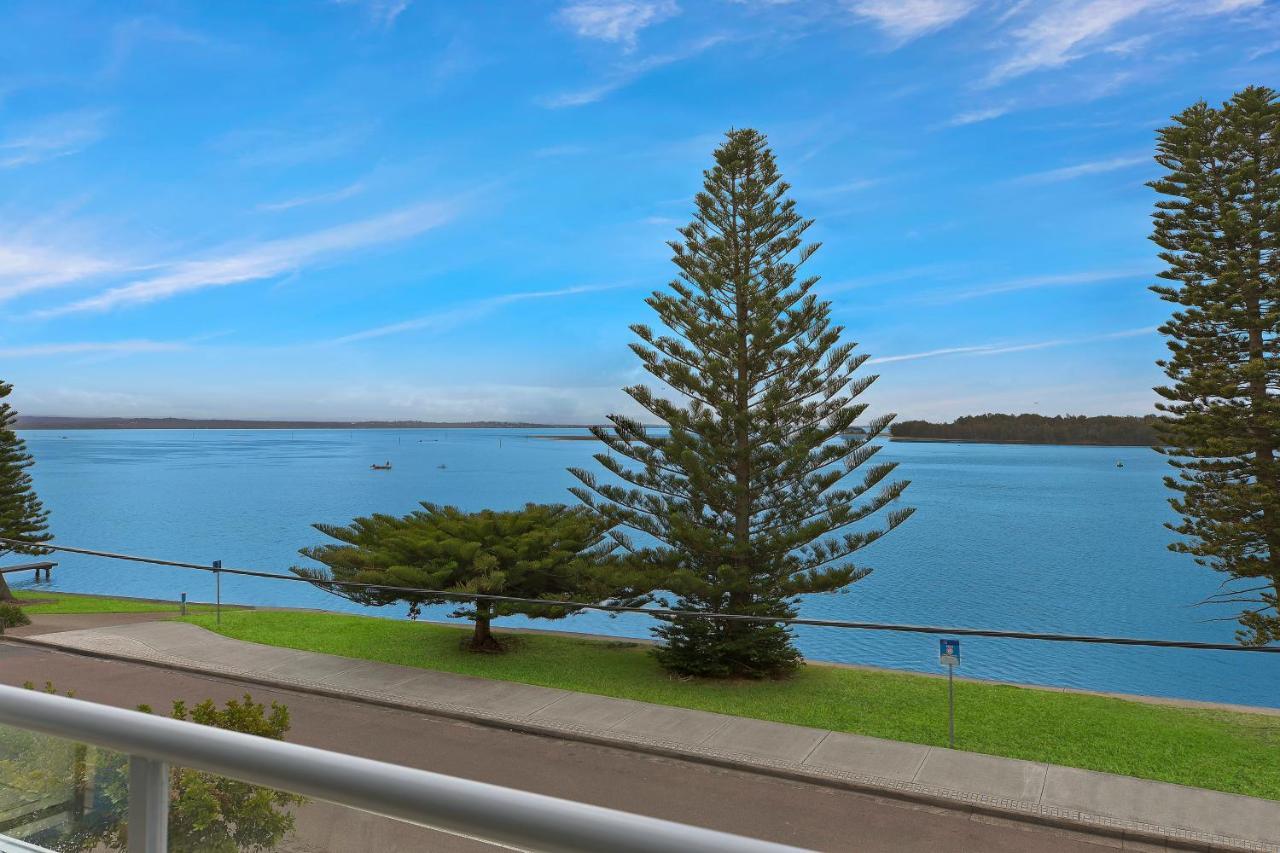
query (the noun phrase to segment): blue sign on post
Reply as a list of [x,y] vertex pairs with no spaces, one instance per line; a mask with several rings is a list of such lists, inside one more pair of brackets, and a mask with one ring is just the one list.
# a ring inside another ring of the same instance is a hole
[[956,666],[960,664],[960,641],[952,639],[939,639],[940,647],[940,664],[950,666]]
[[954,697],[954,690],[953,679],[954,667],[960,665],[960,641],[955,639],[939,639],[940,663],[948,668],[948,692],[949,746],[954,749],[955,745]]

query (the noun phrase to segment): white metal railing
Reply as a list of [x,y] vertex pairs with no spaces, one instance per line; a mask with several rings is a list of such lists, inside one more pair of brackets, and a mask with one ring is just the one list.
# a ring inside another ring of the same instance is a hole
[[781,853],[795,848],[338,753],[24,689],[0,686],[0,723],[129,754],[129,853],[161,853],[167,846],[169,766],[189,767],[366,811],[394,819],[523,850],[634,853],[736,851],[747,853]]

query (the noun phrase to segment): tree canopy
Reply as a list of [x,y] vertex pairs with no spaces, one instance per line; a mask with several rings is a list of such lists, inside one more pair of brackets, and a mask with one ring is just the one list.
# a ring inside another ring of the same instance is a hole
[[[0,541],[0,558],[10,553],[39,554],[48,553],[38,545],[51,539],[47,529],[48,515],[36,494],[29,469],[34,463],[22,439],[14,430],[17,414],[5,399],[11,394],[13,386],[0,380],[0,538],[17,541],[24,544],[14,546]],[[0,600],[12,600],[13,596],[2,573],[0,576]]]
[[[403,516],[379,515],[358,518],[347,525],[315,524],[316,529],[338,542],[302,549],[302,554],[325,565],[324,571],[295,566],[293,571],[338,595],[363,604],[384,605],[403,600],[410,604],[410,614],[416,618],[423,605],[459,602],[458,595],[494,595],[547,600],[546,605],[474,599],[452,613],[476,623],[471,646],[477,650],[498,650],[501,646],[491,633],[491,619],[512,614],[559,619],[578,610],[549,602],[587,599],[595,602],[621,592],[610,584],[605,555],[612,545],[605,535],[613,523],[578,506],[528,504],[521,510],[471,512],[424,502],[421,509]],[[336,586],[331,581],[377,584],[382,588],[374,590]],[[437,590],[455,595],[424,595],[408,589]]]

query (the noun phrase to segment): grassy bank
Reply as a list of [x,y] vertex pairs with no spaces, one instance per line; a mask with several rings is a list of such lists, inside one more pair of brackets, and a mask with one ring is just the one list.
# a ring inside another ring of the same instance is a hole
[[[147,612],[172,613],[179,611],[179,603],[148,600],[38,591],[23,590],[14,592],[17,602],[28,615],[47,614],[135,613]],[[213,612],[213,605],[188,604],[188,612]]]
[[[909,675],[809,665],[788,682],[726,683],[671,678],[658,668],[641,644],[545,635],[519,635],[517,650],[503,655],[476,655],[459,649],[464,630],[445,626],[331,614],[244,611],[224,614],[220,630],[209,615],[188,617],[188,621],[230,637],[260,643],[644,701],[925,744],[946,745],[946,680]],[[1053,763],[1280,800],[1280,717],[1159,706],[1108,698],[988,684],[956,682],[957,748],[978,752]]]

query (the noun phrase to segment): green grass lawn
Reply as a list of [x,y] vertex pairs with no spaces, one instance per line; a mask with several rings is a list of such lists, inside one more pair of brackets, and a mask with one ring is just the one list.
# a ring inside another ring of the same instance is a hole
[[[641,644],[543,635],[519,635],[517,649],[502,655],[474,654],[460,650],[461,628],[336,614],[241,611],[223,614],[220,634],[247,641],[598,694],[926,744],[945,745],[947,733],[946,680],[929,677],[811,665],[787,681],[725,683],[673,678],[662,671]],[[1078,767],[1280,800],[1280,717],[1176,708],[1108,698],[988,684],[956,682],[956,747],[971,751]],[[212,616],[192,616],[187,621],[215,631]]]
[[[17,602],[28,615],[43,614],[85,614],[96,613],[177,612],[180,604],[133,599],[26,590],[14,591]],[[213,606],[201,604],[188,604],[188,612],[213,612]],[[29,600],[42,603],[28,604]]]

